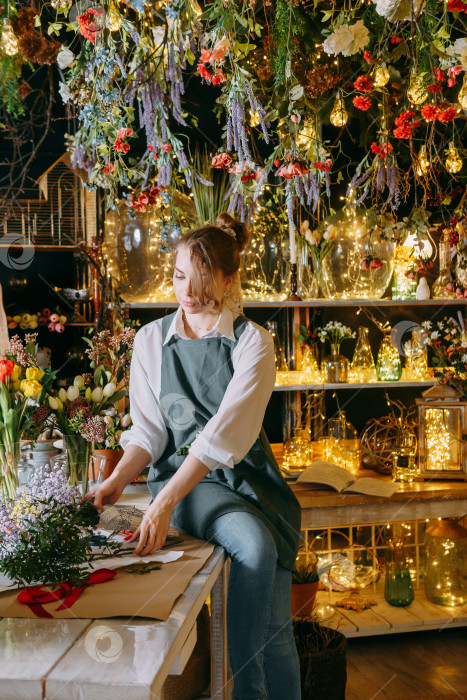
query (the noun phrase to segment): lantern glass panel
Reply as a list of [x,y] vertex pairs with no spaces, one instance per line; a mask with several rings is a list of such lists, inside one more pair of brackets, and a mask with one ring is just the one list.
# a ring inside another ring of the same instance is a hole
[[426,471],[462,471],[462,437],[461,408],[451,407],[447,408],[439,407],[427,408],[426,413],[425,433],[426,447]]

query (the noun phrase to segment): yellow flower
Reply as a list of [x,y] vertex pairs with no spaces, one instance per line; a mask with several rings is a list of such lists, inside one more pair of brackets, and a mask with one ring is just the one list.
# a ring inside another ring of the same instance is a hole
[[44,375],[46,373],[41,370],[41,369],[33,367],[28,367],[26,370],[26,378],[27,380],[31,380],[40,381]]
[[22,370],[21,366],[20,366],[16,364],[15,365],[11,375],[10,376],[12,381],[14,382],[18,380],[21,374]]
[[33,504],[31,496],[23,493],[22,497],[17,500],[10,514],[10,518],[16,522],[21,516],[29,515],[38,516],[40,515],[40,508]]
[[38,381],[26,379],[21,382],[20,389],[26,397],[34,398],[39,395],[42,390],[42,385]]

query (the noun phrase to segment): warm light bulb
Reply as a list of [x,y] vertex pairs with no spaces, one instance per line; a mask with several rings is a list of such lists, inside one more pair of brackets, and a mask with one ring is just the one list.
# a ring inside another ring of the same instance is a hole
[[297,135],[296,139],[296,143],[299,148],[304,148],[310,146],[310,143],[316,141],[316,130],[312,124],[308,123],[304,127]]
[[6,17],[3,21],[3,26],[1,38],[0,43],[2,49],[4,53],[11,56],[15,55],[18,51],[18,42],[13,30],[12,26]]
[[51,0],[50,3],[52,7],[56,10],[63,9],[67,9],[71,6],[72,2],[72,0]]
[[408,99],[414,104],[419,105],[426,101],[428,97],[428,92],[423,82],[423,79],[419,77],[416,73],[413,73],[410,79],[409,87],[407,93]]
[[258,113],[251,110],[249,110],[249,117],[250,125],[253,127],[257,127],[260,123],[260,121]]
[[430,162],[427,156],[426,148],[423,144],[418,154],[417,159],[416,172],[419,177],[427,173],[430,168]]
[[384,64],[380,64],[376,69],[374,76],[374,85],[377,87],[383,87],[390,81],[390,76],[389,72]]
[[453,142],[450,142],[449,147],[448,154],[445,162],[445,166],[448,172],[453,174],[457,173],[462,169],[463,165],[463,161],[460,156]]
[[121,17],[114,4],[115,3],[111,3],[109,10],[106,17],[106,25],[112,32],[117,31],[121,28],[122,24]]
[[330,120],[331,124],[337,127],[344,126],[347,122],[348,118],[348,114],[345,109],[345,105],[344,100],[339,95],[335,100],[333,108],[330,115]]
[[463,84],[458,94],[458,100],[459,104],[462,108],[463,109],[467,110],[467,76],[464,76]]

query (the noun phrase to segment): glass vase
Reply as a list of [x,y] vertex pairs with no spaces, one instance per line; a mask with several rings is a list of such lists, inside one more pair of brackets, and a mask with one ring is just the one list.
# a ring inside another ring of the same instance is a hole
[[289,369],[285,353],[280,340],[278,332],[278,325],[276,321],[267,321],[267,329],[273,338],[275,355],[276,379],[276,385],[287,384],[289,377]]
[[374,361],[369,341],[369,329],[361,326],[358,329],[358,337],[350,369],[349,379],[353,382],[357,382],[368,383],[376,381],[376,373]]
[[18,465],[21,455],[21,442],[10,443],[1,441],[0,446],[0,496],[1,502],[5,503],[9,499],[15,499],[19,485],[18,476]]
[[81,485],[83,495],[87,492],[91,444],[81,434],[71,434],[64,436],[64,445],[66,449],[69,474],[69,483],[76,486]]
[[467,530],[454,520],[444,519],[427,527],[425,535],[425,551],[426,555],[425,572],[425,593],[428,600],[436,604],[453,606],[467,603]]
[[300,369],[300,383],[305,384],[316,384],[321,382],[321,375],[316,357],[312,347],[306,345],[301,348],[302,354]]
[[384,336],[378,353],[376,368],[377,381],[399,381],[402,373],[402,365],[400,356],[398,351],[391,341],[389,334]]
[[453,249],[447,239],[443,238],[439,243],[439,275],[433,285],[432,290],[432,294],[433,298],[451,298],[455,297],[454,285],[451,292],[446,288],[452,280],[451,266],[452,266]]
[[324,358],[322,365],[325,383],[346,383],[348,380],[349,361],[347,357],[340,355],[340,343],[331,343],[331,355]]
[[315,299],[318,295],[319,289],[316,276],[313,274],[313,270],[311,264],[308,246],[304,243],[298,252],[297,265],[297,287],[298,295],[304,300]]
[[410,573],[408,559],[403,540],[398,540],[390,540],[387,545],[386,561],[385,574],[386,572],[384,595],[386,601],[391,605],[398,607],[405,607],[414,601],[414,591]]
[[416,299],[417,281],[415,275],[408,276],[413,267],[414,263],[412,255],[412,248],[405,246],[399,246],[395,248],[394,261],[394,270],[392,282],[392,300],[405,300]]

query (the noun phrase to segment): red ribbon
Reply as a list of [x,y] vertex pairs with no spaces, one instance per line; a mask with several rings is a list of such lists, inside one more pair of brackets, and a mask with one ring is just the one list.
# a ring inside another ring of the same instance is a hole
[[70,608],[76,601],[80,595],[88,586],[105,582],[116,576],[116,571],[102,568],[92,573],[89,577],[84,580],[82,586],[74,586],[66,582],[57,585],[57,589],[53,591],[45,590],[42,585],[25,587],[17,597],[19,603],[28,605],[33,613],[38,617],[53,618],[53,615],[43,608],[43,604],[64,598],[63,603],[55,610],[57,611]]
[[123,539],[126,541],[130,540],[134,533],[134,531],[128,530],[122,530],[120,534],[124,535],[128,535]]

